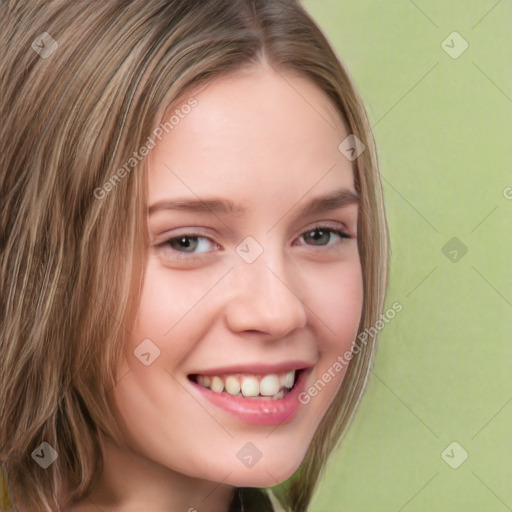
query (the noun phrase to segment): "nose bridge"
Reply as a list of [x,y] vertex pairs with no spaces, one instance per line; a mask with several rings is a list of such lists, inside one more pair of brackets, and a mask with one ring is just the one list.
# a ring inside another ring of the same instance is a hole
[[285,255],[279,246],[267,244],[256,258],[251,263],[242,256],[237,260],[234,271],[233,282],[235,289],[232,301],[229,320],[233,328],[237,330],[255,330],[262,331],[278,336],[283,336],[288,332],[305,326],[306,320],[306,313],[305,306],[300,297],[299,290],[295,290],[297,283],[292,274],[290,266],[286,264]]

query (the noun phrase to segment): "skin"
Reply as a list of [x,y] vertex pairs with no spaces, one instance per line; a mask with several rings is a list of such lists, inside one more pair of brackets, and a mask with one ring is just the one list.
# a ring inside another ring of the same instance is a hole
[[[308,377],[308,387],[332,366],[338,356],[349,349],[358,329],[363,299],[361,267],[357,246],[357,203],[319,214],[296,216],[299,208],[313,198],[343,187],[355,193],[352,165],[337,148],[348,134],[328,97],[313,83],[287,72],[277,73],[264,63],[220,78],[194,96],[199,104],[151,151],[148,179],[148,205],[168,199],[220,197],[242,203],[243,211],[234,215],[160,209],[147,218],[151,238],[139,311],[118,374],[119,383],[112,393],[119,420],[127,435],[132,450],[123,450],[104,438],[105,469],[101,487],[92,499],[103,510],[168,512],[175,511],[226,512],[235,486],[271,487],[291,476],[301,463],[313,435],[342,382],[344,372],[339,372],[292,420],[277,427],[250,425],[200,397],[186,376],[192,372],[239,363],[266,363],[299,360],[313,365]],[[211,238],[198,240],[195,260],[186,252],[177,250],[165,242],[184,233]],[[249,235],[263,247],[263,253],[251,264],[244,262],[235,249]],[[133,353],[142,340],[150,338],[161,354],[149,367],[142,364]],[[262,452],[261,460],[249,469],[235,455],[248,440]],[[346,231],[350,239],[327,233],[317,238],[308,235],[317,223]]]

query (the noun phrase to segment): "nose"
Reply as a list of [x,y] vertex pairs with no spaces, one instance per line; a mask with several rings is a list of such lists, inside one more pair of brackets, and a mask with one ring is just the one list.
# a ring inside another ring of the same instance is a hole
[[225,307],[226,320],[229,327],[233,332],[251,331],[265,333],[277,339],[282,338],[296,329],[302,328],[306,325],[307,317],[306,307],[294,286],[294,269],[285,263],[282,257],[268,257],[269,252],[265,251],[255,262],[249,264],[241,260],[237,262],[231,274],[229,283],[232,293],[228,293],[229,299]]

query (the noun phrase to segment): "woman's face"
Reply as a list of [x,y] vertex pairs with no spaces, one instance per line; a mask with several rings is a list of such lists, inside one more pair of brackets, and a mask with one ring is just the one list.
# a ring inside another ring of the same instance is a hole
[[290,477],[300,464],[317,427],[340,387],[347,365],[339,362],[356,336],[362,308],[362,279],[356,232],[358,208],[355,193],[352,164],[337,147],[349,135],[326,95],[310,82],[287,73],[279,74],[264,65],[219,79],[173,109],[168,131],[151,151],[148,181],[148,227],[151,238],[140,305],[118,374],[119,384],[113,389],[121,420],[135,452],[168,470],[192,477],[238,486],[269,487]]

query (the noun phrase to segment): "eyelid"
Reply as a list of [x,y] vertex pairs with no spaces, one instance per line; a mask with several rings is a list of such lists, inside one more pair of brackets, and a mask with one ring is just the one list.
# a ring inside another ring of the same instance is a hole
[[[170,241],[181,236],[196,237],[202,237],[206,238],[215,244],[219,245],[214,239],[212,234],[209,231],[199,227],[184,227],[161,235],[162,236],[156,236],[154,244],[158,246],[167,244]],[[349,229],[345,223],[338,221],[317,221],[305,228],[301,228],[301,230],[295,234],[293,240],[315,229],[324,228],[329,228],[338,231],[342,231],[351,238],[355,238],[351,234]],[[157,241],[160,237],[162,241]]]
[[207,238],[213,242],[213,234],[208,230],[204,228],[198,227],[184,227],[182,228],[177,228],[172,230],[168,230],[157,235],[153,236],[153,244],[157,246],[160,245],[164,245],[173,239],[178,238],[181,236],[198,237],[202,237]]
[[351,235],[351,231],[344,222],[336,221],[317,221],[312,224],[304,230],[303,228],[295,238],[299,237],[307,233],[316,229],[320,229],[325,228],[331,229],[334,231],[340,231],[347,235],[350,239],[355,237]]

